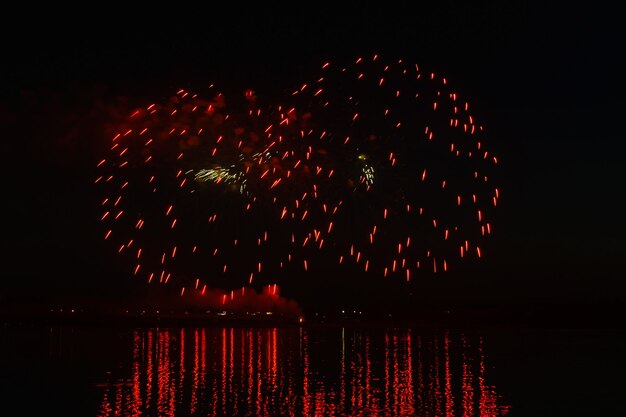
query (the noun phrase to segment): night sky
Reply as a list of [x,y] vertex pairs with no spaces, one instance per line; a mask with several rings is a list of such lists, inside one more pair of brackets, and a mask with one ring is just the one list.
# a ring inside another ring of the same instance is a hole
[[2,249],[3,257],[0,302],[54,304],[71,296],[83,304],[134,299],[145,287],[131,280],[128,269],[102,241],[94,180],[95,166],[110,139],[105,128],[135,105],[166,98],[180,88],[196,89],[215,81],[236,92],[253,87],[260,96],[272,97],[300,82],[325,60],[374,53],[402,57],[443,73],[470,97],[491,135],[491,142],[502,159],[500,178],[503,194],[497,217],[497,231],[481,264],[447,276],[430,276],[410,286],[382,283],[373,277],[356,290],[339,269],[336,276],[320,283],[305,276],[285,293],[311,309],[345,304],[358,306],[393,305],[396,298],[407,301],[407,291],[421,303],[487,303],[504,304],[574,301],[612,303],[623,301],[626,288],[623,262],[626,258],[623,183],[624,130],[623,125],[626,36],[618,11],[571,6],[565,9],[506,2],[484,7],[454,6],[445,2],[436,6],[355,6],[350,13],[329,8],[236,10],[217,9],[206,15],[188,7],[161,13],[159,17],[127,15],[120,9],[96,16],[84,13],[82,19],[32,19],[21,33],[2,28],[2,75],[0,111],[4,181]]

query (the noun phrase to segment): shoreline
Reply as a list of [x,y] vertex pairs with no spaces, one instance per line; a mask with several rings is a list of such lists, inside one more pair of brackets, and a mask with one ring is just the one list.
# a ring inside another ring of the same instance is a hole
[[151,327],[178,328],[193,327],[278,328],[339,328],[343,327],[358,328],[411,328],[427,330],[514,329],[605,330],[626,331],[622,322],[616,316],[608,317],[591,316],[584,320],[568,319],[558,316],[534,316],[528,317],[512,315],[449,317],[426,315],[422,317],[368,317],[290,316],[277,314],[258,316],[236,314],[228,315],[206,314],[170,314],[148,315],[114,314],[68,314],[64,315],[42,314],[12,314],[0,313],[0,327],[31,327],[48,326],[146,328]]

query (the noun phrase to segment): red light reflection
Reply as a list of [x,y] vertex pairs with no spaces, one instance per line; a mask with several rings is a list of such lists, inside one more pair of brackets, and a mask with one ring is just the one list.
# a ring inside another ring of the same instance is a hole
[[257,328],[199,328],[178,330],[162,329],[140,329],[133,333],[128,377],[105,382],[99,416],[188,415],[217,416],[229,415],[350,416],[433,416],[493,417],[505,415],[509,410],[488,380],[484,343],[481,338],[447,335],[419,335],[408,329],[365,331],[355,329],[319,330],[287,328],[279,329]]

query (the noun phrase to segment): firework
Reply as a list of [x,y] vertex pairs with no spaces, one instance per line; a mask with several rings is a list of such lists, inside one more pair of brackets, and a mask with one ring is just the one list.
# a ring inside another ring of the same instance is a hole
[[306,248],[308,239],[322,246],[318,221],[325,205],[316,203],[315,185],[310,182],[312,169],[306,159],[306,151],[297,146],[304,133],[295,126],[294,110],[278,106],[265,111],[255,105],[254,93],[247,90],[244,101],[235,99],[232,113],[223,94],[215,93],[209,101],[181,89],[170,101],[162,105],[152,104],[133,112],[113,138],[108,157],[98,163],[99,175],[95,182],[103,191],[101,220],[105,227],[104,238],[110,241],[120,254],[129,258],[133,265],[133,274],[144,278],[149,283],[169,284],[177,281],[183,295],[186,288],[205,293],[208,284],[230,287],[279,279],[286,266],[299,260],[303,270],[309,269],[307,259],[294,253],[300,244]]
[[291,94],[296,106],[311,115],[307,121],[313,153],[321,158],[320,164],[335,175],[318,188],[329,191],[324,197],[329,201],[340,201],[340,211],[336,217],[336,231],[337,263],[352,261],[364,270],[383,276],[398,275],[409,281],[419,271],[445,272],[464,258],[479,258],[484,255],[483,243],[493,229],[492,217],[500,192],[491,179],[499,161],[486,144],[484,129],[475,116],[468,100],[450,86],[446,78],[437,74],[420,70],[419,66],[399,60],[387,61],[376,55],[358,58],[348,63],[325,63],[312,82],[304,83]]
[[492,216],[500,194],[491,178],[498,161],[485,144],[484,131],[468,103],[443,77],[398,60],[386,62],[377,55],[357,59],[344,65],[324,63],[319,74],[293,91],[283,105],[259,106],[253,90],[231,100],[212,88],[206,99],[181,89],[166,103],[148,105],[133,112],[114,135],[108,156],[98,163],[97,185],[103,191],[100,219],[104,225],[104,238],[132,264],[133,274],[151,283],[177,286],[181,292],[204,294],[207,286],[236,289],[244,285],[265,285],[302,274],[320,266],[325,270],[347,264],[382,278],[394,276],[410,281],[418,271],[445,272],[463,259],[483,256],[483,242],[493,230]]

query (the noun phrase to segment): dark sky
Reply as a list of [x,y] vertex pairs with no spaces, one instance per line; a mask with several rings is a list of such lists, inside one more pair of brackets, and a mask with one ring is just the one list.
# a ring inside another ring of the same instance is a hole
[[[2,154],[5,185],[2,278],[0,282],[0,301],[53,301],[71,295],[87,300],[105,297],[125,299],[138,291],[129,281],[126,270],[100,241],[93,187],[94,166],[104,145],[101,126],[113,117],[111,104],[139,103],[168,96],[180,87],[200,87],[216,80],[236,91],[251,87],[269,96],[302,80],[310,68],[329,58],[376,52],[403,57],[443,72],[472,97],[491,132],[502,160],[503,195],[496,234],[489,257],[479,266],[455,276],[419,284],[412,289],[424,300],[510,303],[532,301],[623,301],[626,288],[623,262],[626,257],[623,185],[624,113],[626,109],[624,86],[626,39],[619,12],[594,6],[560,8],[505,1],[477,8],[435,2],[432,6],[356,5],[350,12],[309,6],[305,9],[217,9],[209,13],[182,7],[162,12],[158,18],[142,15],[126,15],[122,10],[83,13],[83,18],[32,18],[20,32],[2,28],[2,96],[0,116],[3,126]],[[310,307],[326,290],[314,285],[293,294]],[[380,290],[375,284],[357,295],[366,304],[375,304]],[[392,302],[394,291],[380,302]],[[345,288],[337,286],[337,298]]]

